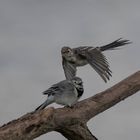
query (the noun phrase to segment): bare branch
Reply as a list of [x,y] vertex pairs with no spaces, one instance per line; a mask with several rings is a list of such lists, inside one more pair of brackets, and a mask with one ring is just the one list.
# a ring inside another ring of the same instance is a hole
[[0,140],[32,140],[37,137],[38,137],[43,134],[53,131],[55,131],[59,132],[63,135],[69,140],[78,140],[76,139],[85,140],[97,140],[91,133],[88,129],[86,125],[87,121],[95,116],[113,106],[119,102],[130,96],[134,94],[138,91],[140,90],[140,71],[139,71],[112,87],[103,92],[77,103],[74,107],[73,109],[69,108],[61,108],[55,109],[51,107],[43,110],[42,111],[34,112],[29,113],[16,120],[14,120],[0,127]]
[[98,114],[104,111],[113,106],[119,102],[130,96],[134,94],[138,91],[140,90],[140,71],[139,71],[135,73],[117,84],[110,88],[96,95],[82,101],[76,104],[76,108],[80,107],[79,108],[79,115],[85,114],[83,116],[83,119],[87,121]]
[[82,124],[78,124],[72,125],[68,127],[66,126],[67,127],[63,126],[60,130],[60,128],[56,131],[59,132],[69,140],[96,140],[98,139],[94,136],[93,135],[89,130],[86,125],[81,123]]

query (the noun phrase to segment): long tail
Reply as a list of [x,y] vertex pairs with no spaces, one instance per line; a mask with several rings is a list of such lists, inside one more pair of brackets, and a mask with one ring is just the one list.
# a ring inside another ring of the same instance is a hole
[[47,100],[35,109],[35,111],[44,109],[44,108],[53,102],[52,100],[47,99]]
[[118,47],[122,46],[133,43],[128,40],[124,40],[121,38],[120,38],[111,43],[103,46],[99,47],[101,51],[110,50],[114,50]]

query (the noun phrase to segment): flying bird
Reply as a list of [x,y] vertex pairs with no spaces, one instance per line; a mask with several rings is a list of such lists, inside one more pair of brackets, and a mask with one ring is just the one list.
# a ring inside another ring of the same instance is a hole
[[112,72],[110,69],[109,64],[105,56],[102,52],[108,50],[116,50],[118,47],[126,45],[132,43],[128,40],[125,40],[121,38],[118,39],[111,43],[103,46],[98,47],[86,46],[82,46],[75,48],[71,48],[67,46],[62,47],[61,51],[62,59],[62,64],[64,71],[66,79],[71,79],[75,76],[76,76],[77,67],[83,66],[89,64],[100,76],[104,81],[105,82],[110,79],[110,76],[112,76]]
[[44,109],[47,106],[52,103],[56,103],[62,105],[71,107],[71,106],[75,104],[82,95],[84,91],[82,79],[78,77],[74,77],[70,80],[64,80],[58,83],[53,85],[47,90],[43,92],[44,95],[48,95],[48,97],[46,101],[38,107],[37,107],[35,111]]

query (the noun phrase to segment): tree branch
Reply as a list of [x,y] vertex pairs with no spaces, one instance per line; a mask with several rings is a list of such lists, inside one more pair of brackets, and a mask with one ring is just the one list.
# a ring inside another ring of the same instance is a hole
[[130,96],[134,94],[138,91],[140,90],[140,71],[138,71],[124,80],[112,87],[96,95],[77,103],[73,108],[74,109],[68,108],[61,108],[55,109],[51,107],[48,108],[41,111],[33,112],[27,114],[16,120],[14,120],[0,127],[0,140],[32,140],[37,137],[38,137],[43,134],[53,131],[55,131],[59,132],[63,135],[69,140],[97,140],[91,133],[88,129],[86,124],[88,121],[90,119],[102,112],[113,106],[119,102]]
[[98,139],[94,136],[92,134],[89,130],[86,125],[81,123],[82,124],[78,123],[80,124],[76,124],[68,127],[66,125],[66,127],[64,126],[60,129],[61,128],[57,129],[57,132],[59,132],[69,140],[96,140]]
[[130,96],[134,94],[138,91],[140,90],[140,71],[137,72],[125,79],[120,82],[112,87],[102,92],[80,102],[76,104],[77,109],[79,105],[79,110],[80,110],[79,114],[84,114],[83,119],[87,121],[95,116],[100,113],[104,111],[113,106],[119,102]]

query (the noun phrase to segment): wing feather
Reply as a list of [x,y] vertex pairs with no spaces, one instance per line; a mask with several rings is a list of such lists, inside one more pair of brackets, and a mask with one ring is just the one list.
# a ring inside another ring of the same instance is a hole
[[69,91],[73,90],[73,86],[71,82],[71,81],[68,80],[64,80],[60,82],[51,86],[51,87],[42,93],[45,95],[49,95],[47,96],[54,95],[59,94],[59,95],[64,93],[64,91],[66,91],[68,87]]
[[81,56],[86,58],[88,62],[95,70],[106,83],[108,79],[109,81],[109,77],[113,75],[110,74],[112,73],[110,69],[109,70],[109,65],[106,58],[101,52],[98,48],[93,47],[89,46],[90,47],[86,46],[80,46],[82,47],[75,48],[75,50],[79,56],[80,54]]
[[76,70],[77,72],[76,68],[77,67],[73,64],[67,61],[63,58],[62,62],[63,61],[62,63],[65,75],[66,79],[70,80],[71,79],[75,76],[76,76]]
[[87,50],[86,55],[87,60],[89,63],[101,77],[106,83],[107,81],[108,79],[109,81],[109,77],[113,75],[110,74],[112,73],[110,69],[109,70],[109,65],[106,58],[101,52],[101,51],[95,48],[90,51],[88,51]]

